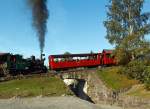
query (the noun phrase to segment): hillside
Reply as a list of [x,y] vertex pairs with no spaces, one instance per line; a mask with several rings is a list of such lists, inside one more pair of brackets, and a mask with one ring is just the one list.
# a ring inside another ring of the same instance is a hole
[[133,85],[138,84],[138,81],[136,80],[130,79],[128,78],[124,75],[120,74],[120,67],[107,67],[109,68],[104,68],[100,70],[97,71],[97,74],[102,81],[103,79],[103,81],[107,87],[113,90],[119,90],[132,87]]

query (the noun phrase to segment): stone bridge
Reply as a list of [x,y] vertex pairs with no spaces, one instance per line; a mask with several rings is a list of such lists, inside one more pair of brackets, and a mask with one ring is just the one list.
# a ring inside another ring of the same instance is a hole
[[83,69],[85,70],[78,70],[70,71],[66,71],[60,72],[60,75],[62,79],[85,79],[85,81],[88,77],[88,74],[96,71],[98,69],[85,69],[87,70]]

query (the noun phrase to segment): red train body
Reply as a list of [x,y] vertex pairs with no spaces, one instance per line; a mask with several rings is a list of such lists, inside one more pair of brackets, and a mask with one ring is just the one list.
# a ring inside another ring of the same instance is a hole
[[50,55],[49,58],[49,65],[50,69],[55,70],[59,70],[72,68],[83,67],[94,67],[104,65],[115,65],[116,63],[114,57],[115,56],[111,56],[112,54],[112,50],[103,50],[103,52],[101,53],[97,53],[81,54],[75,54],[59,55]]

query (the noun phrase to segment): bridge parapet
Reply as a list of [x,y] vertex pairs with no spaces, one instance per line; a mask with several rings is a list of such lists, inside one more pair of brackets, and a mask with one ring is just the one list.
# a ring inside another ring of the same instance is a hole
[[86,79],[87,78],[87,74],[79,73],[74,72],[72,73],[65,73],[61,75],[63,79]]
[[61,78],[64,79],[83,79],[85,80],[89,77],[87,76],[93,72],[96,72],[98,70],[96,69],[85,69],[83,70],[77,70],[63,71],[57,72],[58,76],[59,74]]

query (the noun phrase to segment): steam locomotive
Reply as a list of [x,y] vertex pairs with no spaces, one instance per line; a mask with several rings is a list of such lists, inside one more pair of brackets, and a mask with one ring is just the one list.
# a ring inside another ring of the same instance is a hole
[[46,60],[42,58],[43,54],[41,55],[41,59],[36,59],[35,56],[31,56],[30,58],[26,58],[26,59],[22,57],[24,56],[17,54],[14,55],[9,53],[0,53],[0,77],[5,76],[12,75],[14,76],[19,74],[23,74],[26,75],[24,74],[39,73],[46,73],[47,71],[47,69],[45,65],[44,64],[44,60]]

